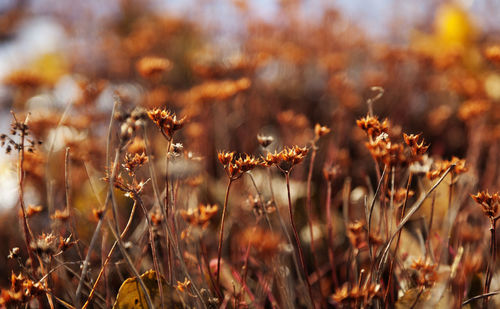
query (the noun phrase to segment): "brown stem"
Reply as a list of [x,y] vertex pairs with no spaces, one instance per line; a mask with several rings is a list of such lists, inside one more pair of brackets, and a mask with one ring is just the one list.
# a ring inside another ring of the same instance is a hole
[[[391,287],[391,283],[394,266],[394,261],[397,256],[397,251],[398,253],[400,239],[402,230],[401,229],[398,233],[396,243],[394,254],[394,258],[392,259],[390,264],[388,281],[384,299],[385,299],[386,307],[388,304],[388,300],[387,302],[389,292]],[[412,179],[412,172],[410,171],[407,182],[405,199],[403,204],[401,213],[399,221],[401,221],[403,218],[405,214],[408,198],[411,183]]]
[[287,188],[288,204],[290,219],[295,239],[299,256],[299,258],[304,275],[311,303],[314,308],[314,300],[310,283],[303,256],[303,252],[300,240],[294,221],[292,206],[290,192],[289,171],[286,171],[285,173]]
[[160,297],[161,303],[161,307],[164,308],[164,298],[160,270],[158,262],[158,256],[156,250],[156,246],[154,238],[154,234],[151,221],[149,217],[148,212],[145,206],[140,198],[137,193],[134,193],[134,201],[138,203],[141,207],[144,213],[148,227],[149,242],[152,252],[153,265],[156,273],[156,277],[159,290]]
[[[308,175],[307,180],[307,187],[306,204],[307,216],[309,228],[310,238],[311,236],[310,243],[313,262],[315,268],[315,272],[318,273],[318,279],[320,275],[319,266],[317,260],[315,247],[313,225],[313,213],[311,199],[311,190],[312,176],[317,149],[314,140],[311,147],[312,149],[311,158],[310,158]],[[321,280],[317,280],[320,286],[320,291],[322,295],[323,291],[321,288]]]
[[[23,124],[23,128],[20,133],[20,145],[18,155],[18,175],[19,195],[19,199],[22,215],[24,236],[28,254],[31,261],[31,268],[34,274],[35,266],[35,256],[31,248],[30,243],[33,235],[28,223],[28,219],[26,214],[24,200],[24,175],[25,177],[24,168],[24,155],[25,133],[26,119]],[[17,120],[14,115],[14,121],[18,121]]]
[[[169,139],[167,149],[165,160],[165,195],[164,204],[165,218],[166,224],[169,224],[169,154],[172,141],[173,140]],[[173,284],[172,264],[171,247],[171,243],[167,237],[167,258],[166,260],[168,272],[168,283]]]
[[[110,250],[103,264],[92,288],[88,296],[86,301],[82,307],[82,309],[86,309],[94,295],[96,289],[100,280],[104,274],[105,269],[107,265],[111,259],[111,257],[117,245],[117,241],[115,241]],[[127,223],[124,229],[120,235],[120,239],[123,240],[124,237],[129,229],[131,225],[132,221],[135,211],[137,203],[138,202],[134,201],[130,215]]]
[[222,251],[224,226],[226,213],[228,201],[230,188],[233,181],[233,179],[229,178],[228,184],[226,190],[222,216],[221,221],[219,236],[218,253],[217,264],[217,268],[216,283],[218,287],[219,285],[220,273],[220,263]]
[[332,184],[331,180],[328,180],[327,183],[326,217],[327,222],[328,244],[327,249],[328,247],[328,254],[330,265],[331,265],[332,279],[335,289],[338,287],[338,282],[336,274],[336,269],[335,265],[333,247],[334,247],[333,240],[333,231],[331,211],[331,190]]
[[[490,287],[494,271],[496,259],[496,222],[497,221],[492,218],[490,218],[490,231],[491,235],[490,248],[490,260],[488,264],[486,275],[485,283],[484,294],[488,294],[490,290]],[[489,297],[485,297],[483,300],[483,308],[487,308],[488,306]]]

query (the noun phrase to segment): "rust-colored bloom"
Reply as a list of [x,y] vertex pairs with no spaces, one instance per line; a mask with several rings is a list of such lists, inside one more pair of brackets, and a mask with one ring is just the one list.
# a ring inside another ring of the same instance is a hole
[[323,136],[327,134],[331,131],[328,127],[324,126],[322,126],[318,123],[317,122],[314,128],[315,138],[316,140]]
[[427,173],[427,178],[431,180],[432,180],[436,179],[440,177],[454,164],[453,173],[456,175],[462,174],[468,171],[468,169],[465,164],[465,160],[464,159],[460,159],[456,157],[452,157],[452,159],[448,161],[448,160],[439,161],[434,164],[435,168]]
[[233,159],[235,154],[234,150],[233,152],[219,151],[218,154],[218,159],[223,166],[226,166],[233,161]]
[[413,261],[410,267],[418,272],[417,280],[418,286],[422,286],[427,288],[432,286],[437,280],[437,274],[436,269],[437,265],[423,260],[419,258]]
[[369,137],[373,139],[383,133],[388,133],[389,127],[389,123],[387,119],[386,119],[382,122],[379,121],[378,117],[374,116],[369,116],[364,117],[359,120],[356,121],[357,126],[359,127],[366,132]]
[[127,170],[127,171],[131,176],[135,175],[135,170],[141,166],[148,162],[148,156],[146,156],[144,152],[140,154],[136,153],[133,155],[129,153],[126,154],[124,159],[125,163],[121,165]]
[[197,209],[184,210],[180,210],[180,214],[183,218],[189,225],[203,228],[207,227],[209,222],[217,213],[218,209],[218,205],[212,205],[208,204],[206,205],[200,205]]
[[288,172],[296,165],[302,162],[306,155],[307,155],[308,151],[307,147],[300,147],[296,145],[290,148],[286,147],[278,153],[269,153],[264,157],[262,158],[264,166],[269,166],[274,165],[284,172]]
[[403,133],[403,137],[406,144],[411,148],[413,156],[420,157],[424,154],[426,153],[426,152],[429,147],[428,145],[424,145],[423,139],[420,143],[418,142],[422,134],[421,133],[416,135],[414,134],[406,135],[408,134]]
[[475,195],[471,195],[471,196],[477,204],[478,204],[482,207],[483,211],[488,217],[492,218],[496,216],[500,202],[500,193],[498,192],[497,192],[492,195],[487,192],[489,191],[482,191],[480,192],[479,192]]
[[162,133],[167,139],[167,140],[171,140],[175,132],[183,127],[186,121],[186,117],[181,117],[183,118],[178,119],[175,113],[168,111],[156,108],[147,112],[150,119],[155,123]]

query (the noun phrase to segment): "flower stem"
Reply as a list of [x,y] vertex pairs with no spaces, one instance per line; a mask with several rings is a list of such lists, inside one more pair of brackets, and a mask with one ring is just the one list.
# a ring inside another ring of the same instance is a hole
[[226,213],[228,201],[230,188],[233,181],[233,179],[229,178],[228,184],[226,190],[225,199],[224,203],[222,216],[221,221],[219,236],[218,252],[217,265],[217,270],[216,283],[218,287],[219,285],[220,273],[220,263],[222,251],[224,226]]
[[312,295],[312,291],[307,271],[305,265],[303,254],[303,252],[300,241],[294,221],[292,206],[290,194],[290,190],[289,171],[286,171],[285,173],[287,189],[288,202],[290,219],[296,243],[299,256],[299,258],[304,275],[308,290],[309,296],[314,308],[314,299]]

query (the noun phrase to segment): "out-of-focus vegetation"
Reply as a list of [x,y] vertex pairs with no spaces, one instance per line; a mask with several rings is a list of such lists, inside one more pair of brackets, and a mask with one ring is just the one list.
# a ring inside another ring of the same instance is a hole
[[[1,66],[1,144],[7,155],[1,157],[2,194],[0,262],[0,307],[57,308],[194,308],[446,308],[499,306],[496,226],[500,196],[500,40],[494,30],[482,29],[468,9],[453,2],[440,3],[430,12],[427,27],[417,27],[401,41],[375,39],[337,10],[324,5],[312,20],[302,13],[307,5],[298,0],[277,2],[274,21],[255,17],[248,1],[209,4],[211,20],[201,13],[208,3],[194,2],[184,17],[158,9],[158,2],[123,0],[92,8],[92,4],[57,4],[45,10],[28,1],[14,2],[0,16],[0,57],[13,60]],[[230,6],[236,20],[217,20],[217,11]]]

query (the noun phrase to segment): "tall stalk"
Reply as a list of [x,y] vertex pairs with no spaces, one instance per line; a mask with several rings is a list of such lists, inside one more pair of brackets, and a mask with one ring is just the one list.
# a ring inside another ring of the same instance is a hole
[[303,252],[300,240],[294,221],[292,206],[290,192],[289,171],[285,171],[285,175],[287,188],[288,204],[290,219],[295,239],[299,256],[299,258],[304,275],[311,303],[314,308],[314,300],[310,283],[303,256]]
[[224,226],[226,213],[228,201],[230,188],[233,181],[233,179],[229,178],[228,184],[226,190],[225,198],[223,207],[223,211],[221,221],[219,236],[218,252],[217,265],[217,269],[216,282],[217,286],[219,286],[220,276],[220,263],[222,251]]
[[328,241],[328,256],[331,267],[332,276],[332,280],[335,288],[339,287],[338,286],[338,282],[336,274],[336,270],[334,257],[333,246],[334,248],[333,239],[333,228],[332,224],[331,205],[331,200],[332,182],[329,178],[327,181],[326,212],[327,227]]

